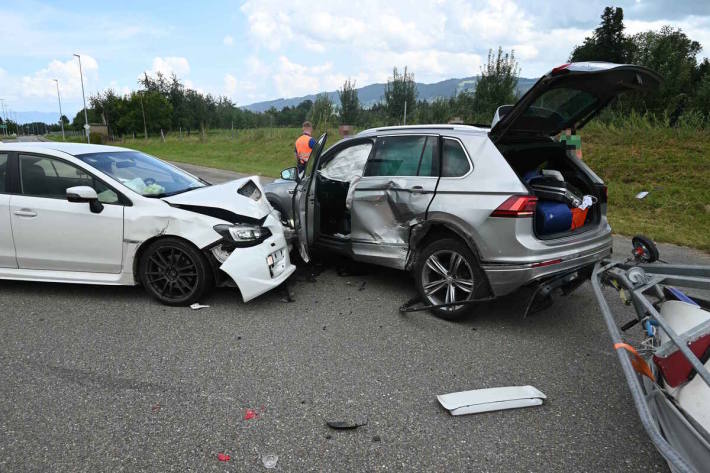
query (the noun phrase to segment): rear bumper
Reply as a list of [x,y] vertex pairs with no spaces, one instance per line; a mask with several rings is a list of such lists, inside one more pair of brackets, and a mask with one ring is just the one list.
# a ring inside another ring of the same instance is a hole
[[[508,294],[529,283],[557,274],[593,264],[611,255],[612,249],[611,237],[609,237],[608,242],[596,248],[578,253],[557,258],[553,255],[548,257],[541,261],[521,264],[511,264],[499,263],[482,265],[482,269],[486,273],[493,295],[497,297]],[[549,262],[555,262],[551,264],[543,265]],[[562,260],[557,263],[557,259]]]

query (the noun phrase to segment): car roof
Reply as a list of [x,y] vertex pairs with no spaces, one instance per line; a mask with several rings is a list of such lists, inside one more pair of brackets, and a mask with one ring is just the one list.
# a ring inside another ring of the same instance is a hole
[[112,146],[100,145],[81,143],[59,142],[15,142],[13,143],[0,143],[0,150],[34,152],[49,150],[63,152],[74,156],[83,154],[103,152],[132,151],[130,149]]
[[415,125],[393,126],[374,128],[361,131],[356,136],[361,137],[377,135],[385,133],[399,134],[400,133],[404,134],[414,132],[420,133],[427,132],[435,133],[476,134],[484,134],[488,132],[488,128],[470,125],[452,124],[427,124],[423,125]]

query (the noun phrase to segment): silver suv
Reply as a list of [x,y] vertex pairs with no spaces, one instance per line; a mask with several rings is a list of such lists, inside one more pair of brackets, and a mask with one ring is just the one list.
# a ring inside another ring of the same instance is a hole
[[654,72],[639,66],[604,63],[574,63],[555,68],[544,76],[514,105],[499,108],[491,128],[460,125],[430,125],[390,127],[366,130],[325,150],[326,134],[320,137],[303,176],[296,176],[294,168],[284,170],[281,179],[264,187],[269,201],[295,229],[302,258],[308,262],[312,250],[321,249],[344,254],[359,261],[412,271],[420,297],[439,317],[454,319],[464,314],[472,301],[502,296],[526,285],[546,289],[575,284],[588,267],[611,253],[611,230],[606,217],[606,185],[565,143],[552,138],[565,129],[578,130],[619,94],[630,89],[657,87],[661,80]]

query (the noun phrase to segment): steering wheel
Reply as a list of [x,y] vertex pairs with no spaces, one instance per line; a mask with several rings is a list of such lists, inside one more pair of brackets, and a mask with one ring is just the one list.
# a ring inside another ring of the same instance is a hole
[[154,178],[148,178],[144,179],[144,183],[147,187],[148,186],[155,184],[156,182]]

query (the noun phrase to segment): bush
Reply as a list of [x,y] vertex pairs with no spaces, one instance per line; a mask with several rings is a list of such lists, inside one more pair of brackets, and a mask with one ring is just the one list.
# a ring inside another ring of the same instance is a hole
[[104,142],[104,137],[102,134],[94,132],[90,132],[89,139],[90,143],[93,144],[103,144]]

